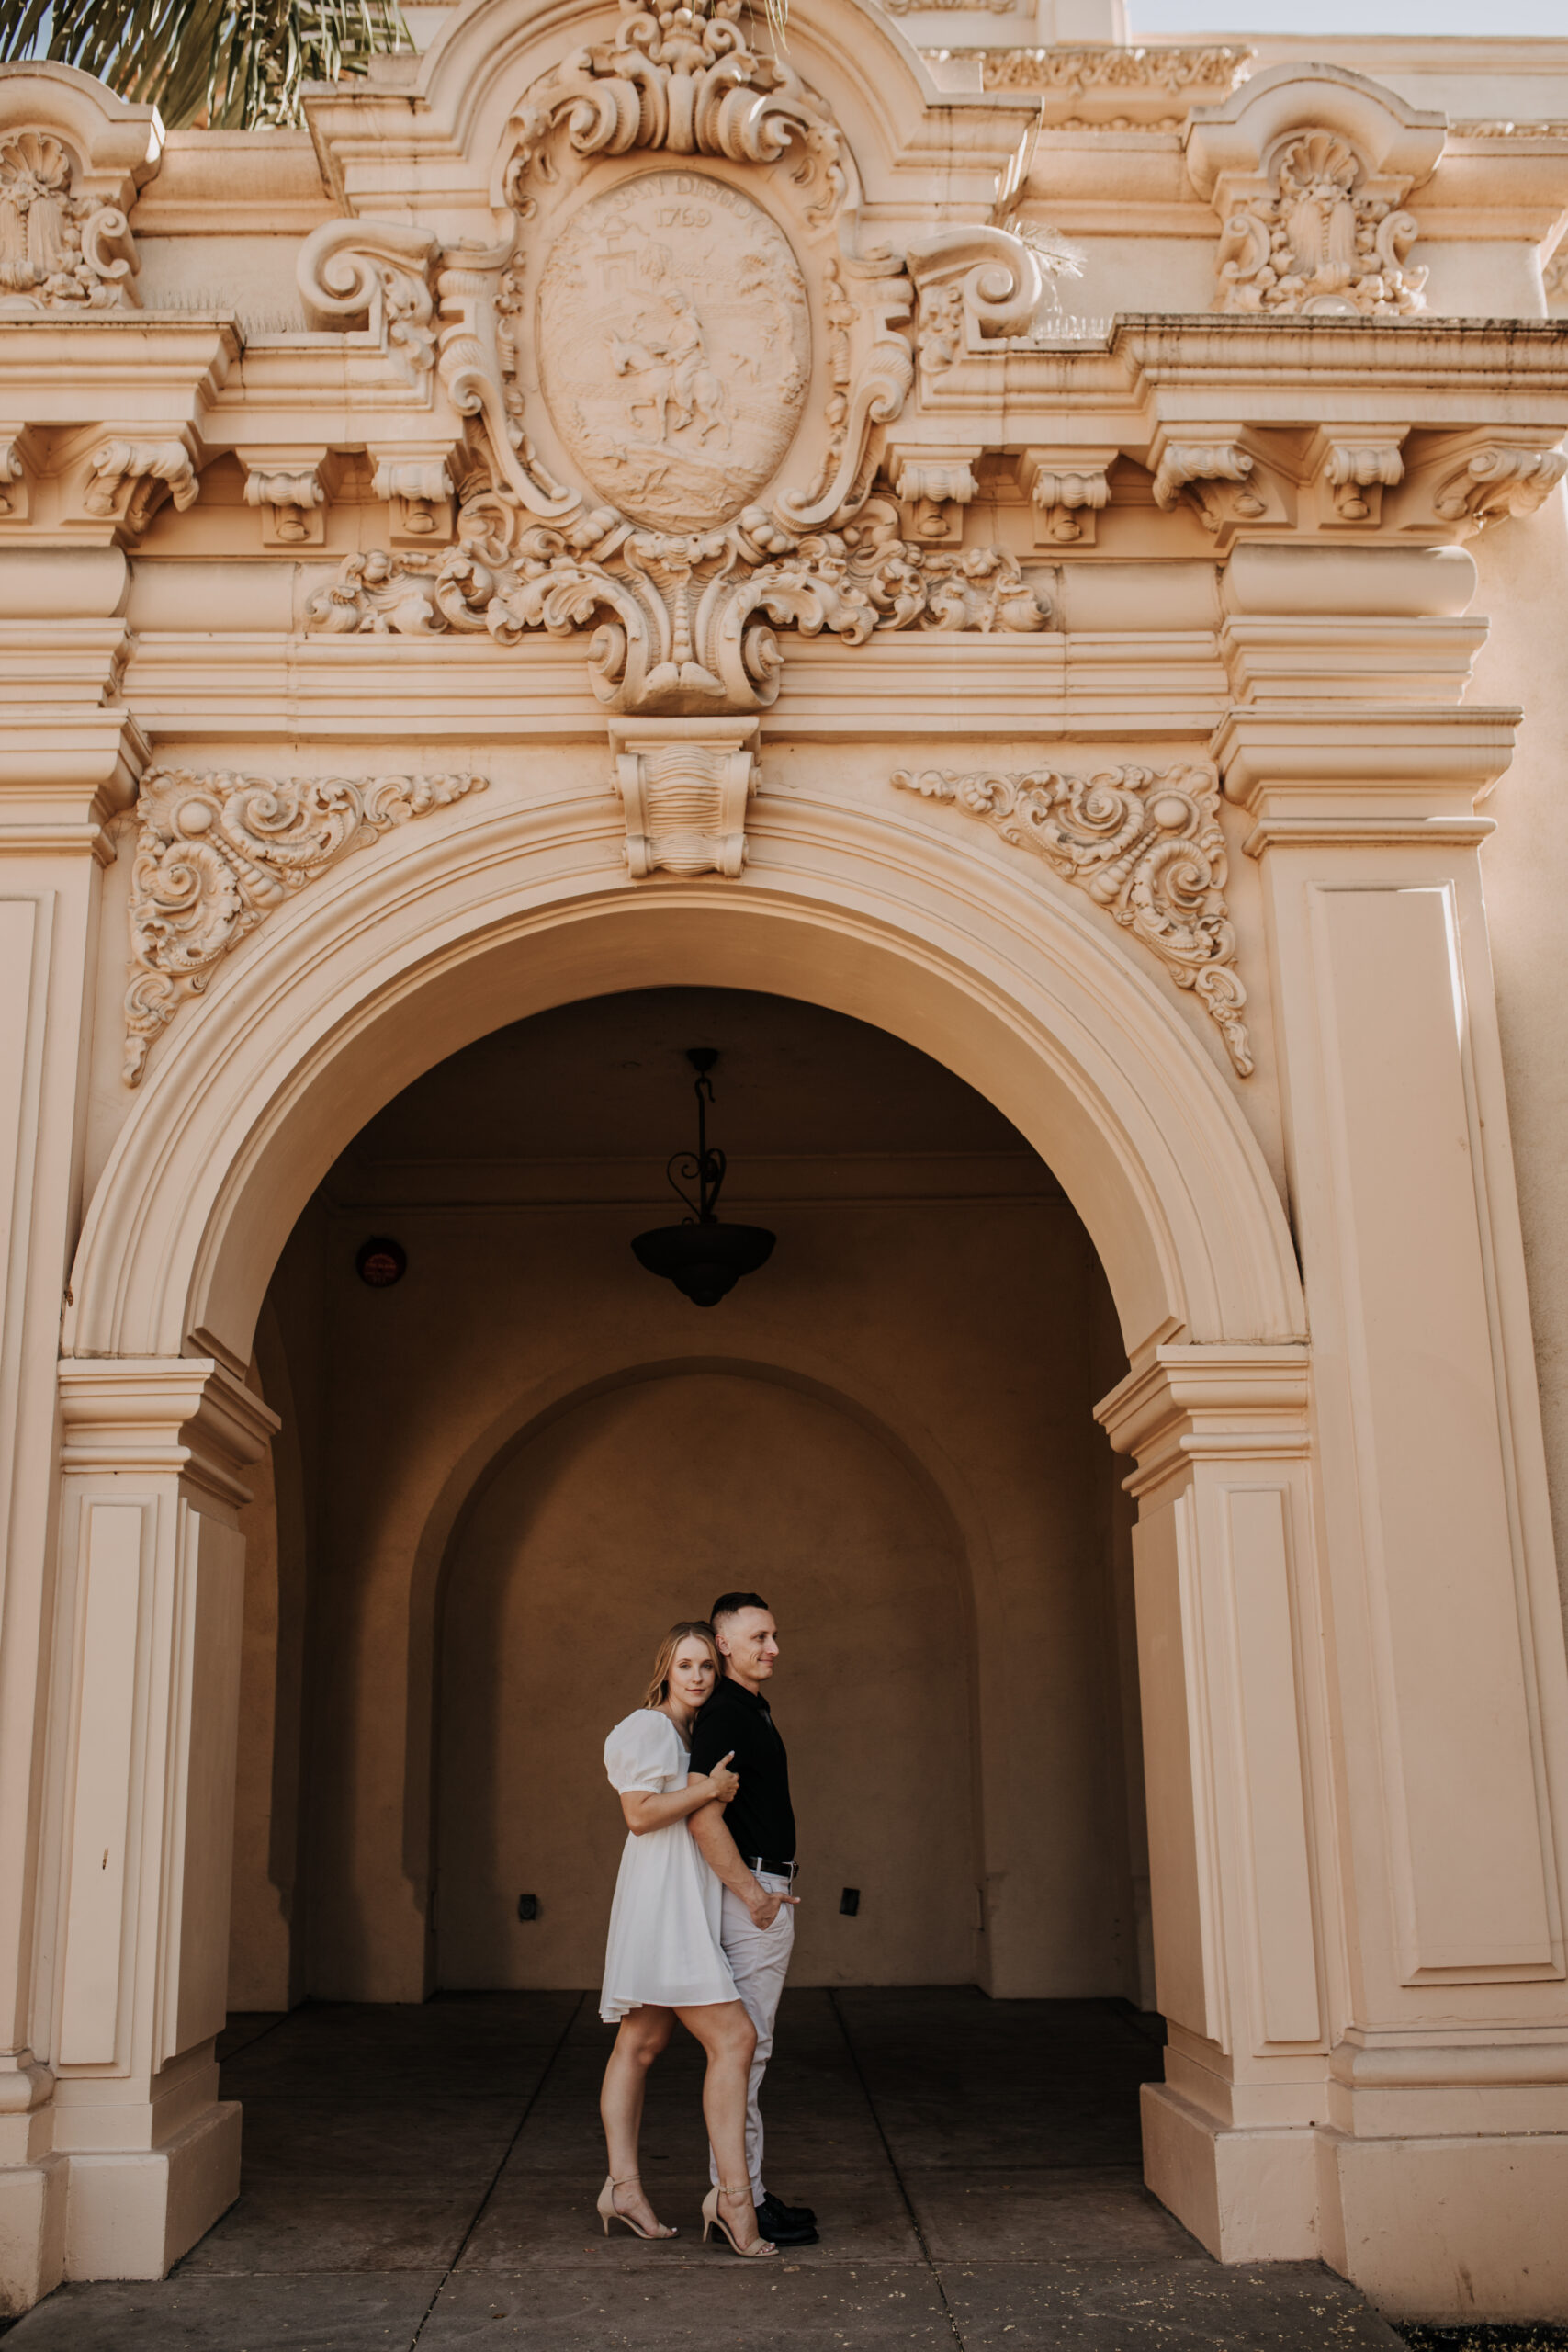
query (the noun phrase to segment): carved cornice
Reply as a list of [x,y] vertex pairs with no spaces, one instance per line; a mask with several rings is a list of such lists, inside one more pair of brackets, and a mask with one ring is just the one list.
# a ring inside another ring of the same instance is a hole
[[1040,854],[1061,878],[1077,885],[1156,955],[1179,987],[1194,991],[1218,1027],[1238,1075],[1250,1076],[1254,1064],[1242,1014],[1247,994],[1235,967],[1236,942],[1224,895],[1228,861],[1219,820],[1220,780],[1213,766],[1192,763],[1158,771],[1128,764],[1082,778],[1051,771],[898,772],[893,786],[958,806],[993,824],[1005,841]]
[[[925,52],[931,56],[979,62],[983,85],[987,90],[1038,92],[1073,103],[1093,100],[1114,104],[1118,122],[1142,127],[1151,101],[1163,121],[1174,98],[1190,103],[1225,96],[1244,79],[1257,52],[1245,45],[1213,44],[1172,47],[1100,46],[963,50]],[[1048,108],[1045,120],[1060,127]]]
[[222,958],[292,894],[340,859],[397,825],[487,786],[485,778],[470,775],[277,780],[237,774],[152,769],[143,776],[134,818],[136,831],[130,900],[131,972],[126,996],[127,1038],[123,1073],[129,1085],[139,1084],[151,1045],[186,999],[204,990]]
[[514,510],[490,495],[465,508],[457,547],[437,554],[359,554],[345,559],[336,582],[309,600],[307,628],[325,634],[482,632],[510,647],[536,629],[563,639],[596,624],[585,653],[593,694],[606,708],[626,713],[750,712],[770,707],[780,690],[779,628],[832,634],[858,646],[880,630],[1035,631],[1047,627],[1049,605],[1010,554],[990,547],[941,551],[899,537],[897,511],[885,500],[873,501],[849,530],[788,539],[756,508],[725,529],[688,536],[637,531],[620,516],[601,511],[568,533],[537,526],[517,530]]

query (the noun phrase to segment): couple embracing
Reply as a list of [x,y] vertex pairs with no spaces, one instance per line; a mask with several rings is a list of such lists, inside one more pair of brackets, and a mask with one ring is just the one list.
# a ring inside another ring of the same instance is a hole
[[728,1592],[715,1603],[710,1621],[678,1623],[662,1641],[643,1704],[610,1733],[604,1758],[628,1827],[611,1917],[600,2015],[619,2028],[600,2097],[610,2171],[597,2206],[606,2231],[615,2218],[645,2239],[676,2235],[657,2219],[639,2182],[638,2143],[648,2069],[668,2044],[677,2018],[705,2049],[707,2064],[703,2096],[713,2186],[703,2204],[704,2239],[715,2226],[736,2254],[757,2259],[817,2239],[814,2215],[768,2194],[762,2180],[763,2132],[757,2101],[794,1939],[795,1838],[785,1751],[764,1695],[779,1653],[773,1612],[756,1593]]

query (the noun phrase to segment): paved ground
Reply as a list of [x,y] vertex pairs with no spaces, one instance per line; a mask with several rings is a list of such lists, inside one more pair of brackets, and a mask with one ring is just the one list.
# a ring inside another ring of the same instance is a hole
[[706,2177],[693,2045],[672,2048],[656,2074],[645,2133],[644,2172],[660,2211],[682,2233],[662,2245],[602,2234],[592,2207],[604,2174],[595,2098],[608,2040],[588,1996],[453,1996],[415,2009],[310,2005],[289,2017],[236,2018],[226,2040],[225,2091],[246,2103],[242,2198],[165,2282],[63,2287],[6,2334],[5,2352],[412,2352],[526,2346],[533,2352],[1403,2352],[1395,2336],[1344,2282],[1315,2264],[1223,2269],[1143,2189],[1138,2167],[1137,2084],[1160,2070],[1156,2024],[1110,2002],[993,2003],[973,1989],[788,1994],[767,2097],[771,2186],[818,2207],[821,2245],[750,2267],[701,2243],[696,2211]]

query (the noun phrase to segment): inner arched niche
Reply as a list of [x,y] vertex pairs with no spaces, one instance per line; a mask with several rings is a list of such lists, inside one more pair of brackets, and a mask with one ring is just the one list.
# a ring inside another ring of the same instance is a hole
[[[940,1500],[894,1448],[824,1396],[737,1371],[671,1372],[604,1391],[557,1417],[511,1453],[468,1516],[447,1573],[442,1623],[437,1862],[439,1979],[444,1987],[592,1984],[604,1960],[603,1891],[612,1885],[625,1827],[605,1787],[601,1756],[608,1723],[639,1702],[654,1641],[668,1623],[703,1615],[722,1589],[758,1589],[778,1615],[784,1653],[771,1692],[788,1738],[802,1854],[808,1856],[792,1976],[797,1983],[960,1982],[975,1975],[979,1883],[970,1612],[959,1533]],[[522,1926],[515,1908],[520,1892],[538,1896],[538,1922]],[[860,1891],[858,1916],[840,1912],[844,1885]]]

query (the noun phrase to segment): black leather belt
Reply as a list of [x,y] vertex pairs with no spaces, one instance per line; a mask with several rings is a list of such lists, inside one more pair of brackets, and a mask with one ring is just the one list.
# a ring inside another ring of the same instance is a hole
[[793,1860],[787,1861],[773,1860],[760,1856],[747,1858],[749,1867],[759,1875],[782,1877],[792,1882],[798,1873],[799,1865]]

